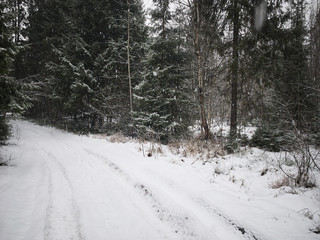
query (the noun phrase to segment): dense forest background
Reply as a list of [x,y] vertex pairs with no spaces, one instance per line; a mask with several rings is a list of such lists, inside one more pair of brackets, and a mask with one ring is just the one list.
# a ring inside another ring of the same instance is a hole
[[298,147],[304,144],[320,146],[320,4],[303,0],[179,0],[153,0],[154,8],[147,19],[141,0],[0,0],[0,128],[1,142],[5,141],[9,133],[6,117],[9,113],[18,113],[42,123],[81,133],[93,132],[120,133],[141,138],[158,140],[164,143],[189,136],[189,126],[199,125],[202,140],[219,139],[220,135],[209,131],[213,126],[227,123],[230,127],[229,135],[225,140],[225,148],[229,151],[234,151],[242,144],[249,144],[249,139],[239,133],[243,126],[253,125],[258,128],[250,144],[276,151]]

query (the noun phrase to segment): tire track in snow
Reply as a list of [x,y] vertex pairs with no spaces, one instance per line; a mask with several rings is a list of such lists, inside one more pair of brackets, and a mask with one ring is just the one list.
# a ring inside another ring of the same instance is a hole
[[[77,157],[80,171],[85,175],[84,179],[85,190],[92,187],[96,201],[93,201],[100,210],[99,217],[94,216],[95,219],[100,219],[99,224],[103,225],[104,231],[102,231],[104,235],[99,234],[95,235],[88,231],[88,225],[82,227],[85,234],[87,239],[161,239],[180,239],[175,236],[165,224],[159,225],[158,219],[152,214],[152,210],[145,207],[146,205],[142,204],[141,197],[129,183],[130,179],[125,177],[126,175],[117,165],[108,160],[109,165],[104,158],[103,161],[89,150],[85,151],[85,147],[75,148],[67,144],[66,145],[82,157]],[[89,214],[82,209],[82,217],[85,218],[84,216]],[[95,178],[89,178],[94,171],[96,173]],[[144,229],[148,226],[155,230]],[[106,193],[109,194],[108,199],[102,199],[106,197]],[[75,190],[77,190],[77,186],[74,184]],[[66,168],[68,173],[70,168]],[[123,216],[127,219],[122,220]],[[91,173],[86,175],[87,171]],[[80,193],[76,191],[77,196]],[[131,229],[139,229],[137,231]],[[153,231],[153,235],[149,234]],[[137,227],[130,229],[133,226]],[[149,217],[151,213],[152,218]],[[88,199],[83,200],[87,201]]]
[[[139,184],[135,185],[129,175],[122,171],[122,170],[118,165],[111,161],[107,158],[94,152],[90,149],[88,149],[84,146],[80,148],[72,146],[72,144],[64,143],[65,147],[67,146],[67,149],[72,149],[76,156],[77,160],[81,166],[80,167],[90,181],[89,185],[93,183],[91,178],[87,173],[89,168],[97,167],[103,171],[103,175],[109,176],[108,180],[112,179],[114,186],[113,188],[117,188],[118,190],[114,192],[122,191],[125,194],[122,196],[130,196],[132,193],[136,196],[131,199],[131,201],[134,207],[138,209],[139,215],[143,217],[143,216],[148,217],[148,214],[145,215],[145,211],[142,210],[145,209],[145,205],[141,205],[141,201],[132,200],[136,197],[141,198],[142,193],[136,190],[141,186]],[[163,227],[156,227],[158,232],[155,236],[159,239],[181,239],[181,237],[177,235],[177,231],[173,231],[169,233],[170,227],[164,223]],[[118,223],[116,219],[108,219],[109,220],[116,222],[114,223],[111,222],[110,226],[106,225],[105,227],[110,228],[108,227],[112,226],[116,228],[123,225]],[[114,209],[109,212],[105,207],[104,209],[107,215],[113,216],[115,211],[117,208],[117,204],[115,204]],[[127,234],[121,234],[114,239],[127,239],[129,238],[124,236]],[[140,239],[151,239],[149,238],[145,238],[145,234],[141,233]],[[153,208],[146,211],[151,213],[156,212]],[[101,179],[100,183],[102,183],[107,179]],[[107,188],[107,190],[113,192],[112,188]],[[116,200],[110,196],[111,202]],[[189,237],[183,239],[194,239]],[[106,190],[101,188],[100,191],[104,191]],[[85,226],[83,231],[86,232]],[[101,195],[97,197],[101,199]],[[105,236],[109,236],[107,232]],[[129,215],[128,218],[133,217]],[[121,210],[119,210],[119,211],[121,215]],[[157,218],[161,220],[163,219]],[[137,226],[139,227],[139,223]]]
[[[137,191],[149,204],[153,210],[159,220],[168,224],[172,231],[173,232],[183,239],[203,239],[197,235],[192,226],[195,221],[192,217],[186,215],[182,209],[178,212],[169,207],[163,205],[155,196],[151,191],[151,190],[144,185],[135,181],[116,164],[105,157],[90,150],[91,149],[84,148],[83,150],[88,154],[94,156],[99,159],[109,167],[112,171],[116,172],[118,177],[120,177],[131,185],[131,187]],[[176,209],[181,208],[177,204]]]
[[[247,228],[236,222],[218,210],[214,208],[208,203],[204,200],[199,198],[193,198],[193,201],[204,208],[209,213],[213,216],[218,217],[228,224],[232,226],[243,235],[244,235],[245,238],[251,240],[263,240],[266,239],[262,237],[261,234],[254,233],[252,230],[248,230]],[[258,236],[259,234],[259,238]]]
[[[170,224],[171,229],[176,233],[182,236],[183,239],[203,239],[196,232],[193,227],[193,225],[197,220],[191,215],[185,213],[180,205],[176,205],[175,208],[179,208],[179,211],[174,210],[171,205],[171,207],[162,203],[153,193],[151,189],[144,184],[136,182],[116,164],[105,157],[99,154],[95,153],[88,149],[84,149],[87,153],[101,159],[105,164],[114,171],[117,172],[119,176],[123,178],[128,182],[147,200],[159,219]],[[226,228],[235,229],[244,239],[255,240],[260,240],[265,239],[256,237],[253,232],[246,229],[221,213],[217,210],[212,208],[202,200],[191,197],[193,203],[202,208],[212,216],[221,220],[225,224]],[[175,184],[171,182],[170,187],[172,187],[180,193],[181,189],[178,189]],[[175,204],[171,202],[170,205]]]
[[49,199],[46,216],[46,220],[44,232],[44,240],[83,240],[81,232],[81,228],[79,222],[79,212],[75,205],[74,200],[72,186],[70,181],[67,175],[65,170],[59,161],[50,153],[39,147],[39,149],[46,160],[47,165],[49,174]]
[[[239,231],[239,235],[243,235],[244,238],[250,240],[265,240],[265,239],[261,234],[257,233],[240,224],[233,220],[225,214],[220,211],[216,208],[212,207],[209,203],[202,199],[197,197],[193,197],[189,196],[189,198],[196,206],[201,208],[205,210],[205,212],[209,213],[212,217],[220,219],[225,225],[227,227],[234,228],[238,233]],[[146,194],[149,198],[153,198],[150,190],[148,189],[143,185],[137,185],[142,189],[140,190]],[[173,188],[176,192],[181,192],[179,193],[183,194],[186,192],[182,192],[177,185],[170,181],[170,184],[166,186],[169,187]],[[166,182],[167,179],[163,179],[164,181],[162,182]],[[153,201],[156,202],[155,198]],[[185,218],[188,219],[188,217]]]
[[[188,239],[199,239],[192,227],[192,222],[196,221],[192,216],[175,212],[162,204],[153,194],[151,189],[144,184],[138,183],[134,183],[133,179],[126,173],[116,164],[105,157],[93,152],[89,149],[85,149],[86,152],[99,158],[107,164],[109,168],[116,172],[129,183],[133,184],[134,188],[138,190],[149,203],[152,207],[156,213],[159,219],[168,223],[172,226],[173,231],[180,234]],[[244,226],[232,219],[222,212],[212,206],[207,202],[200,198],[189,196],[189,197],[194,204],[206,212],[213,217],[220,220],[227,227],[225,228],[235,229],[239,236],[241,236],[245,239],[252,240],[265,240],[265,238],[259,233],[248,228]],[[173,188],[176,192],[180,192],[181,194],[185,194],[176,184],[171,181],[167,187]],[[158,177],[162,178],[164,182],[169,182],[167,178],[163,176],[158,174]]]
[[[217,208],[213,206],[207,201],[201,198],[194,196],[187,196],[188,198],[192,200],[192,202],[198,206],[203,209],[213,217],[216,217],[220,219],[227,225],[232,227],[241,234],[246,238],[244,239],[255,240],[265,240],[261,233],[255,232],[257,231],[252,230],[246,226],[244,226],[231,218]],[[152,174],[157,176],[162,179],[162,182],[166,183],[167,187],[169,187],[182,194],[184,194],[188,191],[182,191],[183,187],[179,186],[162,174],[159,174],[159,172],[153,171]]]

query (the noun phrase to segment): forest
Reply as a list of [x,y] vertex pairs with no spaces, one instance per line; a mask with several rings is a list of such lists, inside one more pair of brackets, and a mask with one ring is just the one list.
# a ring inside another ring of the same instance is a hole
[[[8,115],[16,113],[42,124],[51,125],[77,133],[101,132],[110,134],[120,132],[124,135],[166,143],[191,137],[189,128],[197,126],[200,132],[199,140],[222,142],[227,152],[236,152],[239,146],[250,145],[274,151],[294,150],[302,145],[320,145],[320,8],[318,3],[301,0],[221,0],[153,0],[153,8],[145,11],[142,0],[0,0],[0,39],[0,137],[3,144],[10,132],[7,122]],[[211,131],[212,127],[226,123],[230,128],[227,136]],[[244,126],[255,126],[257,130],[251,140],[240,132]]]
[[0,0],[0,240],[86,240],[168,239],[177,240],[245,240],[284,240],[319,239],[320,227],[320,0]]

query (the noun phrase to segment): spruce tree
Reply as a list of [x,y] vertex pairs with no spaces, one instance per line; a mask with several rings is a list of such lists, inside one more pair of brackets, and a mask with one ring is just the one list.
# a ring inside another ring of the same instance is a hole
[[[100,100],[93,105],[95,109],[104,114],[110,120],[108,121],[117,124],[111,128],[117,128],[122,131],[127,131],[126,127],[130,118],[130,97],[128,65],[130,63],[130,69],[131,85],[134,86],[141,81],[142,63],[144,56],[144,45],[147,39],[147,34],[141,0],[134,0],[124,1],[110,1],[106,4],[99,1],[95,4],[88,4],[87,1],[79,1],[77,5],[78,23],[80,27],[80,36],[86,44],[92,59],[92,66],[86,65],[91,69],[96,80],[95,96],[99,96]],[[129,53],[130,62],[128,60],[128,49]],[[128,47],[128,36],[129,36],[129,50]],[[130,35],[128,35],[128,27]]]
[[166,142],[171,138],[180,136],[186,133],[189,119],[187,105],[191,102],[187,95],[186,84],[188,77],[183,69],[181,65],[186,64],[185,49],[181,46],[181,42],[172,24],[172,13],[169,6],[169,0],[164,1],[155,1],[156,9],[152,11],[153,32],[156,36],[152,40],[148,54],[144,79],[135,89],[136,101],[139,101],[139,111],[136,112],[134,119],[136,125],[145,135],[159,138],[161,141]]
[[317,110],[317,103],[313,101],[313,81],[308,73],[308,61],[309,50],[306,41],[308,35],[305,19],[305,1],[301,0],[291,1],[291,9],[289,21],[289,27],[286,32],[286,39],[283,40],[283,48],[282,52],[283,56],[282,71],[275,86],[275,106],[278,111],[277,119],[281,119],[281,128],[293,131],[300,131],[304,133],[310,133],[315,125],[314,123]]
[[[35,93],[35,97],[33,103],[34,107],[28,112],[29,116],[38,117],[54,123],[58,123],[64,127],[82,129],[81,131],[96,130],[101,128],[105,119],[120,126],[123,119],[129,119],[129,99],[127,49],[127,35],[128,25],[131,29],[130,39],[131,77],[133,86],[140,81],[142,68],[141,61],[144,56],[144,43],[147,39],[141,0],[120,1],[112,0],[105,2],[94,0],[86,1],[82,0],[76,1],[70,0],[64,1],[54,0],[46,1],[33,1],[29,9],[28,44],[24,64],[27,69],[26,77],[37,80],[40,87]],[[130,14],[130,24],[127,23],[128,9]]]
[[12,31],[8,26],[10,21],[10,17],[8,13],[8,6],[5,1],[0,1],[0,145],[4,143],[7,138],[9,134],[9,130],[5,120],[7,112],[10,108],[11,99],[15,92],[12,86],[9,76],[8,77],[9,68],[13,59],[13,55],[15,51],[11,37]]
[[0,144],[3,144],[9,135],[9,131],[6,120],[6,116],[8,112],[17,112],[19,113],[26,109],[29,105],[27,101],[27,96],[25,95],[23,90],[24,86],[21,82],[14,78],[13,66],[14,58],[18,51],[18,49],[15,43],[13,38],[14,34],[14,16],[10,10],[9,6],[7,1],[1,1],[0,2]]
[[[320,7],[315,5],[311,15],[311,25],[310,40],[311,38],[310,47],[310,52],[311,56],[310,61],[310,88],[312,91],[311,97],[313,102],[318,103],[320,102]],[[318,123],[320,122],[320,104],[318,104],[314,110],[313,118],[314,125],[312,130],[315,134],[316,145],[320,146],[320,127]]]
[[[308,33],[305,20],[305,1],[292,1],[287,9],[284,9],[285,1],[271,1],[268,5],[268,19],[262,31],[258,33],[256,37],[257,45],[253,50],[250,55],[254,68],[252,69],[263,87],[261,97],[264,101],[259,107],[264,111],[259,114],[260,126],[252,141],[253,145],[257,145],[272,150],[278,151],[282,149],[292,150],[298,141],[297,137],[303,136],[311,136],[316,130],[318,114],[315,98],[314,83],[308,72],[309,52],[307,41]],[[311,137],[308,141],[312,141]]]
[[71,11],[71,0],[66,1],[54,0],[46,1],[32,1],[29,9],[28,26],[26,30],[28,39],[27,44],[28,48],[24,53],[24,65],[26,70],[25,77],[32,78],[38,86],[38,90],[34,92],[33,101],[33,107],[28,111],[28,115],[34,117],[39,117],[47,121],[52,122],[59,121],[64,114],[64,100],[65,92],[61,95],[56,93],[60,91],[63,92],[67,87],[69,80],[58,76],[59,72],[52,74],[54,65],[61,64],[57,56],[57,52],[61,51],[62,47],[67,40],[70,29],[70,20],[68,17]]

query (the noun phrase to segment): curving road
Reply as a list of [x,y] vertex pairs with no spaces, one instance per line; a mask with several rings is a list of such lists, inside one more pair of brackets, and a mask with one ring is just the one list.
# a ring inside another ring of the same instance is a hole
[[[249,202],[239,200],[236,194],[215,188],[207,181],[191,170],[172,163],[152,158],[144,158],[141,153],[135,151],[133,143],[124,144],[110,143],[105,140],[79,136],[40,126],[24,121],[13,121],[15,136],[5,150],[5,156],[10,156],[15,167],[8,167],[0,173],[0,240],[42,240],[114,240],[137,239],[141,240],[174,239],[229,239],[275,239],[277,233],[263,232],[263,226],[257,227],[257,223],[250,221],[242,221],[238,214],[245,214],[250,208]],[[274,213],[258,208],[252,208],[251,215],[259,216]]]

